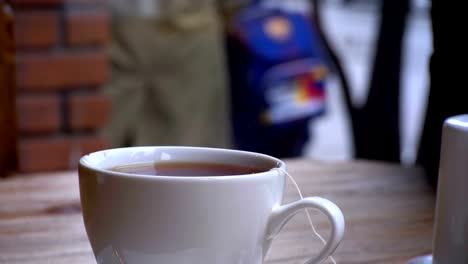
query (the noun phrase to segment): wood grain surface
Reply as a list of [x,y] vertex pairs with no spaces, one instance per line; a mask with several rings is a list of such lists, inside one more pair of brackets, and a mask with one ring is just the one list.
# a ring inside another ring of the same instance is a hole
[[[308,160],[287,160],[289,172],[294,176],[305,196],[321,196],[335,202],[343,211],[346,218],[346,231],[345,238],[335,253],[336,261],[343,264],[386,263],[404,264],[411,257],[431,252],[432,234],[435,194],[427,185],[420,170],[373,162],[328,163]],[[78,185],[76,172],[67,172],[33,175],[18,175],[14,177],[0,180],[0,263],[22,263],[48,264],[63,263],[72,264],[95,263],[85,232],[80,211]],[[271,264],[301,264],[310,256],[319,251],[322,245],[311,231],[304,214],[297,214],[276,238],[265,262]],[[312,219],[318,231],[327,238],[329,226],[324,216],[311,210]],[[289,202],[298,199],[298,195],[290,183],[288,183],[284,202]]]

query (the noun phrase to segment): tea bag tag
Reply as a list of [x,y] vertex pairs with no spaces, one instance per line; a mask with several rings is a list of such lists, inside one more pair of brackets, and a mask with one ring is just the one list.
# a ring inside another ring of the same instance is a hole
[[[292,183],[297,191],[301,199],[304,199],[303,195],[297,183],[294,179],[291,174],[290,174],[285,170],[281,168],[274,168],[271,170],[275,170],[279,173],[281,173],[281,172],[287,175],[289,179]],[[306,215],[312,231],[321,241],[325,246],[326,242],[324,238],[316,231],[315,226],[314,226],[309,212],[308,209],[305,209]],[[333,256],[331,254],[329,257],[330,261],[334,264],[338,264],[337,263]]]

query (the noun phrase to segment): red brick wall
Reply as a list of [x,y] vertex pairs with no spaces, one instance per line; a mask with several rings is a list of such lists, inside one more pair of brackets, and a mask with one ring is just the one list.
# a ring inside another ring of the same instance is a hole
[[109,18],[104,1],[96,0],[11,0],[15,16],[15,30],[17,50],[17,65],[16,69],[18,126],[19,135],[18,150],[18,164],[20,172],[29,172],[53,170],[63,170],[76,168],[79,157],[87,153],[107,147],[106,140],[98,134],[99,128],[105,124],[109,115],[110,105],[109,100],[98,91],[108,77],[109,73],[105,50],[109,37]]

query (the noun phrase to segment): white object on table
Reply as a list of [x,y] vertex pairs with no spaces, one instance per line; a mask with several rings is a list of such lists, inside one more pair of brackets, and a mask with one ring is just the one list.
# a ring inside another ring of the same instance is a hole
[[439,176],[434,233],[434,258],[433,263],[441,264],[445,263],[458,264],[464,264],[468,263],[468,207],[466,203],[468,198],[468,115],[461,115],[447,119],[444,125],[442,138],[441,155],[439,170]]

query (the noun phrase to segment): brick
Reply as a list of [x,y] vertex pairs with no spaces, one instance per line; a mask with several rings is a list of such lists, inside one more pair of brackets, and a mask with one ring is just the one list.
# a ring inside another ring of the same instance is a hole
[[70,166],[69,154],[71,149],[70,144],[66,139],[59,139],[37,138],[35,139],[20,139],[19,146],[18,160],[19,166],[19,171],[24,172],[31,172],[49,170],[64,170],[69,168]]
[[95,87],[104,83],[108,77],[108,65],[105,51],[101,50],[99,51],[91,51],[76,53],[56,53],[50,54],[46,53],[20,54],[17,57],[17,72],[16,76],[19,89],[25,91],[52,91],[73,88],[80,88],[80,86],[88,86]]
[[72,12],[67,15],[66,26],[66,41],[69,46],[92,45],[99,45],[106,44],[109,40],[109,17],[107,12],[103,10],[89,12]]
[[81,137],[43,138],[39,137],[35,138],[20,139],[19,146],[19,172],[35,172],[42,171],[63,170],[76,169],[79,158],[86,154],[103,149],[107,147],[107,141],[101,137],[93,136],[79,136]]
[[81,153],[83,155],[89,154],[89,153],[105,149],[109,147],[109,143],[108,140],[103,137],[99,136],[89,136],[87,137],[81,137],[76,140],[78,143],[80,147]]
[[75,130],[89,129],[93,129],[101,127],[107,122],[110,112],[110,100],[106,96],[99,94],[89,94],[87,95],[74,95],[70,97],[67,105],[68,109],[69,117],[68,117],[70,129]]
[[17,98],[18,128],[22,135],[53,133],[58,131],[60,127],[60,115],[59,98],[55,95],[22,95]]
[[58,17],[56,12],[52,11],[21,11],[16,13],[15,14],[15,26],[16,44],[19,49],[30,48],[45,48],[53,46],[58,42]]

